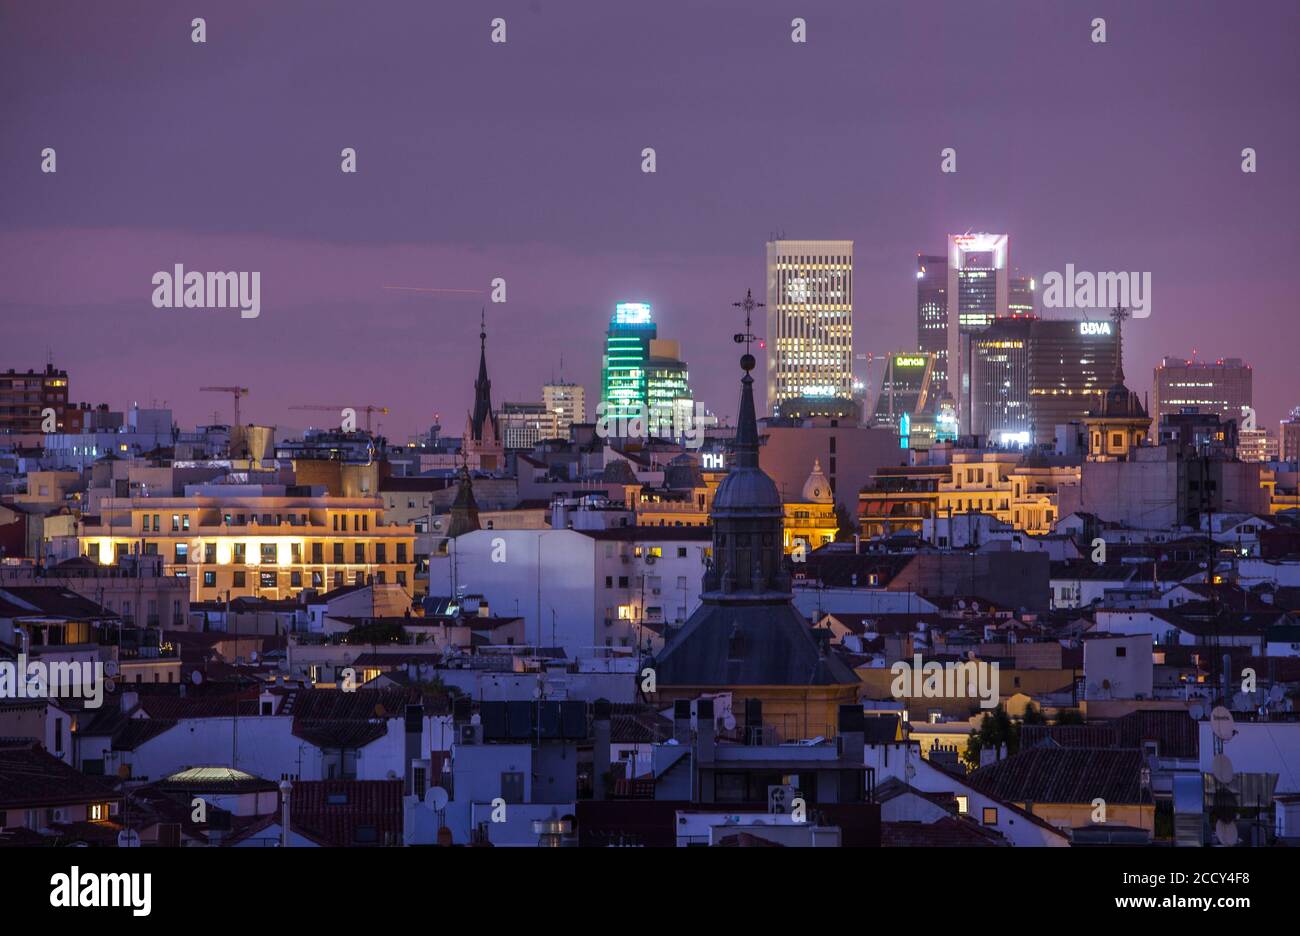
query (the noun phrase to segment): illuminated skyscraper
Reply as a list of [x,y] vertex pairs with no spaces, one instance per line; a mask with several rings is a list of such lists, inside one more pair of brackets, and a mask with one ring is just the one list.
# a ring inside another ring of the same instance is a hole
[[[948,278],[947,258],[942,256],[917,255],[917,349],[932,357],[930,380],[933,387],[946,389],[948,383],[947,368],[948,346],[948,304],[947,300]],[[939,394],[930,395],[930,410],[937,405]]]
[[970,365],[971,337],[1008,313],[1009,294],[1008,257],[1008,235],[980,233],[948,236],[947,340],[947,372],[949,389],[956,403],[961,432],[971,432]]
[[777,241],[767,242],[767,411],[775,415],[783,402],[811,398],[853,398],[852,347],[852,241]]
[[603,359],[601,400],[604,405],[604,415],[609,419],[645,417],[648,398],[646,365],[650,355],[650,344],[657,336],[657,329],[652,319],[652,310],[648,302],[617,303],[608,328],[605,354]]
[[929,412],[932,408],[929,398],[933,372],[931,354],[912,352],[903,352],[890,355],[873,411],[872,424],[900,429],[903,417],[913,418],[923,412]]
[[648,411],[653,424],[658,428],[657,435],[667,435],[667,426],[685,429],[690,425],[686,422],[693,414],[694,405],[689,383],[689,373],[686,363],[681,360],[678,342],[673,340],[655,339],[650,342],[649,355],[646,363]]

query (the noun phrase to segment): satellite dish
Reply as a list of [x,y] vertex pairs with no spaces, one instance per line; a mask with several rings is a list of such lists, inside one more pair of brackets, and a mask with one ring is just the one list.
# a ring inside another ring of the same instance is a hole
[[1275,683],[1270,689],[1268,695],[1269,700],[1273,702],[1281,702],[1285,697],[1285,691],[1283,687]]
[[202,684],[204,678],[202,672],[196,669],[190,675],[190,679],[193,685],[197,686]]
[[1227,741],[1231,739],[1235,733],[1232,714],[1228,709],[1222,706],[1215,706],[1210,715],[1211,728],[1214,735],[1221,740]]
[[737,726],[736,720],[733,714],[727,713],[723,719],[723,725],[726,731],[733,731]]
[[1231,784],[1235,776],[1233,766],[1230,759],[1224,754],[1220,753],[1215,755],[1211,762],[1211,773],[1220,784],[1226,785]]
[[1237,825],[1233,822],[1218,821],[1216,824],[1216,836],[1222,845],[1231,847],[1237,844],[1238,836]]
[[104,663],[104,671],[107,676],[114,677],[118,675],[118,663],[114,660],[109,660]]
[[429,788],[426,792],[426,802],[434,809],[440,811],[446,808],[449,800],[447,792],[444,788],[437,786]]
[[1189,714],[1192,719],[1198,721],[1204,717],[1204,707],[1199,702],[1192,704],[1189,708]]
[[117,845],[121,848],[135,847],[136,848],[140,847],[140,838],[137,831],[129,829],[124,829],[117,835]]
[[250,659],[252,663],[256,663],[258,660],[258,651],[254,650],[250,652]]

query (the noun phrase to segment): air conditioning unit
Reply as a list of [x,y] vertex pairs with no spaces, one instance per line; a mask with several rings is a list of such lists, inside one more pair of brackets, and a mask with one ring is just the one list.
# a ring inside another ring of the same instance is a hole
[[461,724],[459,728],[458,740],[461,745],[472,745],[481,743],[479,733],[481,726],[477,724]]
[[656,557],[652,555],[647,556],[645,560],[646,564],[651,565],[655,564],[656,560]]
[[660,588],[654,588],[653,587],[652,592],[654,595],[658,595],[662,592]]

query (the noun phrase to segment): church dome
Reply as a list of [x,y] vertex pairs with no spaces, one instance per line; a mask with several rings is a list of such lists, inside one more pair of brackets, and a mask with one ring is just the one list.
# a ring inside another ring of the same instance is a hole
[[833,503],[833,496],[831,492],[829,481],[823,473],[820,464],[819,459],[815,459],[813,469],[805,483],[802,490],[802,502],[828,505]]
[[765,514],[770,513],[780,514],[782,503],[776,483],[758,467],[739,467],[731,470],[720,483],[713,501],[712,508],[714,514],[729,513]]

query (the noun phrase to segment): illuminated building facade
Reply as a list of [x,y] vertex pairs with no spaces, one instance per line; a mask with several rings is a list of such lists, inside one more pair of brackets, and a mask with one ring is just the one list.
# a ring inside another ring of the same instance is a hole
[[1029,364],[1030,423],[1027,427],[1035,444],[1051,444],[1055,437],[1055,426],[1081,421],[1097,405],[1115,373],[1120,351],[1119,337],[1111,321],[1053,320],[1034,320],[1031,329]]
[[783,401],[804,398],[853,398],[852,286],[853,242],[849,241],[780,240],[767,243],[767,411],[776,416]]
[[820,461],[815,459],[812,470],[798,498],[783,502],[783,546],[785,554],[789,556],[801,543],[805,554],[835,540],[838,531],[838,524],[835,512],[834,497],[828,480],[822,471]]
[[628,419],[645,416],[648,397],[647,362],[650,356],[650,344],[657,336],[657,328],[653,321],[651,305],[641,302],[617,303],[608,328],[602,370],[602,402],[604,406],[604,416],[610,419]]
[[1031,441],[1030,384],[1030,348],[1033,319],[1007,317],[995,321],[980,333],[971,336],[970,367],[970,432],[1000,446],[1027,445]]
[[1199,413],[1214,413],[1224,420],[1236,420],[1241,426],[1245,410],[1253,406],[1253,370],[1239,358],[1219,359],[1213,362],[1166,357],[1154,370],[1153,405],[1152,417],[1157,425],[1166,416],[1194,410]]
[[585,423],[587,419],[585,400],[585,389],[582,385],[560,381],[553,381],[542,386],[542,401],[547,411],[555,415],[557,435],[567,439],[570,426],[576,423]]
[[933,377],[934,356],[923,352],[902,352],[890,355],[873,412],[872,424],[876,426],[888,426],[902,432],[901,422],[906,417],[910,423],[916,416],[929,410],[929,398]]
[[660,428],[656,434],[663,436],[671,435],[665,427],[688,428],[694,413],[694,403],[689,384],[689,373],[686,363],[681,360],[678,341],[662,339],[652,339],[649,346],[649,356],[645,364],[647,401],[648,411],[652,424]]
[[272,599],[292,598],[305,587],[323,591],[355,583],[397,584],[410,591],[413,583],[415,529],[410,525],[385,524],[382,498],[315,495],[282,485],[243,485],[211,484],[188,487],[184,497],[115,497],[102,500],[99,518],[88,518],[78,541],[81,554],[106,566],[132,555],[161,555],[165,574],[189,579],[191,602],[257,595]]
[[1287,461],[1300,461],[1300,407],[1294,407],[1288,418],[1281,421],[1279,427],[1279,453],[1282,460]]
[[540,440],[560,437],[556,414],[548,409],[544,403],[505,402],[497,415],[497,420],[502,436],[504,448],[508,450],[532,449]]
[[[946,256],[918,255],[916,276],[917,282],[917,349],[932,357],[931,382],[934,387],[946,389],[948,382],[947,366],[948,346],[948,268]],[[939,394],[932,394],[929,402],[932,409],[937,404]]]
[[[13,369],[0,373],[0,432],[7,431],[14,433],[42,433],[43,409],[54,409],[57,432],[79,433],[81,426],[81,411],[68,405],[68,375],[66,371],[57,370],[50,364],[42,371],[15,372]],[[68,422],[69,418],[76,419],[75,425]]]
[[1008,260],[1009,244],[1007,234],[980,234],[949,235],[948,241],[947,336],[947,371],[949,391],[956,402],[958,421],[962,432],[971,432],[971,404],[970,361],[972,336],[1008,314],[1009,291]]
[[1008,294],[1007,315],[1015,317],[1028,317],[1037,315],[1035,299],[1036,283],[1032,278],[1015,272],[1008,277]]
[[1240,461],[1259,462],[1267,462],[1277,460],[1280,453],[1279,438],[1270,431],[1262,428],[1255,429],[1239,429],[1238,434],[1237,454]]

